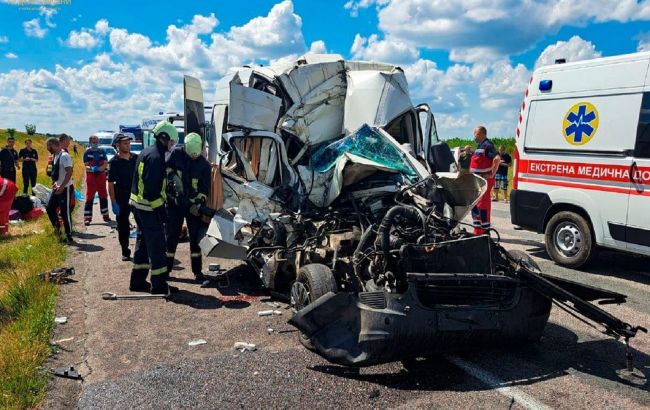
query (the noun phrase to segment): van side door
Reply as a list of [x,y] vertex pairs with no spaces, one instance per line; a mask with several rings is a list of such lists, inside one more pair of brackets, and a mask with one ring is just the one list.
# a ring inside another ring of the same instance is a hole
[[630,179],[631,183],[625,234],[628,249],[650,256],[650,91],[646,91],[643,95],[640,111],[633,161],[630,167]]

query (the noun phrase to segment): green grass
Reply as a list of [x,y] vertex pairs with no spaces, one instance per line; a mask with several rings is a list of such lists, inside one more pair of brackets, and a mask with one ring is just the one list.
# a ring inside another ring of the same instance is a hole
[[[37,274],[63,265],[66,257],[66,249],[54,235],[51,224],[45,215],[37,220],[27,222],[21,225],[11,225],[9,236],[0,238],[0,409],[16,409],[34,407],[41,401],[50,375],[42,365],[51,353],[50,339],[53,327],[57,290],[56,286],[43,282]],[[51,183],[45,172],[47,153],[45,149],[45,138],[40,136],[32,136],[34,147],[39,153],[38,171],[38,181],[48,187]],[[80,150],[79,157],[72,157],[75,161],[74,179],[76,186],[80,185],[83,174]],[[27,134],[16,132],[16,150],[23,148]],[[0,130],[0,146],[5,146],[7,135],[6,130]],[[22,187],[21,171],[18,171],[18,185],[21,193]]]

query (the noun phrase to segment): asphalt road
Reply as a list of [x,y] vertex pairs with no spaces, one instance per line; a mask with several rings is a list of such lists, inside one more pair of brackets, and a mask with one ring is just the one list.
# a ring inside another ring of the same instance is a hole
[[[268,296],[245,288],[245,281],[235,279],[228,288],[201,288],[190,280],[188,245],[182,243],[177,256],[181,263],[174,275],[182,293],[171,303],[159,300],[137,301],[102,301],[101,292],[127,293],[130,263],[120,261],[115,230],[103,223],[96,223],[76,234],[77,246],[70,260],[77,270],[76,282],[62,286],[57,315],[67,315],[70,322],[57,328],[54,338],[61,349],[48,366],[75,364],[85,378],[82,382],[56,378],[50,385],[44,407],[49,408],[217,408],[564,408],[650,408],[650,385],[637,386],[621,383],[615,371],[624,367],[624,346],[555,307],[541,342],[520,348],[479,347],[471,351],[424,361],[418,369],[406,371],[399,362],[354,371],[330,364],[300,346],[295,331],[286,322],[291,313],[282,304],[280,316],[258,317],[257,311],[269,309]],[[579,271],[557,267],[544,251],[543,236],[511,228],[507,204],[496,203],[492,222],[499,231],[505,248],[527,250],[547,273],[628,294],[628,304],[604,308],[629,323],[650,327],[650,260],[607,251],[589,270]],[[650,336],[641,334],[632,341],[636,367],[650,376]],[[254,343],[258,350],[241,352],[233,349],[234,342]],[[200,337],[207,343],[192,347],[187,343]]]

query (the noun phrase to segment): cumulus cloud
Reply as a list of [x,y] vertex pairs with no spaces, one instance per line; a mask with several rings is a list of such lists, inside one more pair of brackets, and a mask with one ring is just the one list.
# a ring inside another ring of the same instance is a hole
[[456,49],[457,61],[467,61],[462,57],[469,52],[462,49],[488,48],[494,53],[502,56],[527,50],[546,35],[556,31],[565,26],[581,26],[590,22],[646,20],[650,19],[650,1],[622,0],[614,2],[608,0],[541,0],[537,1],[503,0],[459,0],[454,2],[423,0],[391,0],[379,6],[379,26],[386,36],[408,42],[418,47],[434,49]]
[[5,58],[10,59],[17,59],[18,57],[15,53],[9,52],[9,53],[4,54]]
[[26,122],[35,122],[40,129],[50,132],[70,132],[75,138],[85,138],[89,133],[102,128],[113,128],[120,123],[139,123],[142,119],[158,111],[181,111],[183,98],[182,79],[184,74],[194,75],[201,79],[208,100],[218,78],[232,67],[248,63],[265,62],[288,55],[299,55],[308,52],[327,52],[326,45],[322,40],[314,41],[307,49],[302,32],[302,20],[294,11],[292,1],[284,1],[274,5],[267,14],[253,19],[242,25],[220,32],[214,32],[219,23],[214,14],[195,16],[189,24],[183,26],[169,25],[163,44],[156,44],[146,35],[110,26],[106,20],[100,20],[91,28],[83,28],[68,34],[65,45],[89,48],[95,47],[103,38],[109,43],[110,49],[88,62],[79,59],[68,67],[56,65],[54,69],[13,70],[0,74],[0,116],[7,125],[17,127]]
[[360,9],[368,8],[376,4],[380,6],[387,4],[389,0],[349,0],[344,4],[344,9],[349,10],[352,17],[357,17]]
[[546,65],[554,64],[556,59],[566,59],[566,62],[573,62],[601,57],[601,53],[597,51],[594,44],[576,35],[572,37],[567,41],[559,41],[554,44],[548,46],[542,51],[535,64],[535,68]]
[[328,53],[327,52],[327,48],[325,42],[321,40],[317,40],[317,41],[312,42],[309,49],[309,53],[318,54]]
[[44,20],[47,27],[53,28],[57,26],[56,25],[52,20],[53,16],[59,11],[55,8],[41,6],[39,9],[39,15],[44,16]]
[[23,22],[23,28],[25,33],[28,37],[43,38],[47,35],[49,29],[41,27],[39,18],[34,18],[34,19]]
[[419,56],[419,51],[412,45],[402,41],[389,39],[379,40],[378,34],[373,34],[367,38],[363,37],[359,34],[356,34],[350,51],[354,59],[370,60],[396,64],[415,61]]
[[530,71],[522,64],[518,64],[513,67],[508,61],[499,61],[491,66],[490,71],[490,75],[484,78],[479,85],[481,103],[482,107],[489,109],[500,109],[508,107],[511,108],[516,107],[520,103],[527,84],[530,77]]
[[217,21],[214,15],[207,17],[195,16],[191,24],[179,28],[175,25],[168,26],[166,34],[166,43],[155,47],[150,38],[138,33],[130,33],[124,29],[114,29],[110,31],[109,38],[112,50],[126,60],[132,62],[160,65],[170,70],[194,72],[204,76],[218,77],[226,73],[230,67],[258,60],[268,61],[293,54],[297,55],[305,53],[307,49],[302,32],[302,19],[294,13],[292,2],[287,0],[273,6],[267,16],[256,17],[242,26],[235,26],[225,33],[211,33],[209,42],[199,38],[199,34],[207,34],[207,29],[216,27]]
[[109,33],[110,29],[109,22],[105,19],[100,19],[95,25],[94,29],[83,28],[79,31],[74,30],[69,33],[68,38],[65,42],[66,45],[71,48],[78,48],[91,49],[99,45],[103,40],[105,36]]
[[641,52],[644,51],[650,51],[650,32],[646,32],[636,36],[636,38],[639,42],[638,41],[637,51]]

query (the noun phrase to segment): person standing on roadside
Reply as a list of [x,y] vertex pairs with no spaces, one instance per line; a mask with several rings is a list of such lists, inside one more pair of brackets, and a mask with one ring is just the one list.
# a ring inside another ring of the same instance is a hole
[[23,187],[23,193],[27,195],[30,184],[32,188],[36,185],[37,171],[36,163],[38,160],[38,154],[36,150],[32,148],[32,139],[25,139],[25,148],[20,150],[18,156],[23,165],[22,167]]
[[467,144],[462,150],[461,148],[459,159],[459,167],[462,172],[468,173],[469,171],[471,161],[472,151],[471,147]]
[[96,193],[99,195],[100,211],[105,222],[110,222],[108,207],[106,184],[106,169],[108,161],[105,151],[99,147],[99,139],[96,135],[92,135],[89,140],[91,147],[84,152],[83,161],[86,167],[86,192],[84,214],[84,225],[89,226],[92,220],[94,197]]
[[73,243],[72,234],[72,227],[70,209],[70,193],[72,182],[72,160],[68,153],[62,150],[58,138],[52,137],[47,140],[47,150],[52,154],[54,159],[52,175],[52,192],[46,207],[47,213],[57,235],[60,235],[60,226],[58,220],[59,216],[57,212],[57,208],[63,221],[66,237],[66,241],[69,245]]
[[20,168],[18,161],[18,154],[14,148],[15,142],[15,138],[11,136],[7,138],[7,143],[5,147],[0,151],[0,176],[8,179],[15,183],[16,183],[16,170]]
[[498,150],[499,155],[500,159],[500,163],[496,174],[494,190],[494,201],[498,203],[499,197],[499,190],[503,190],[504,201],[508,202],[508,172],[509,168],[512,164],[512,159],[510,155],[506,153],[505,146],[501,145]]
[[129,248],[129,243],[130,227],[129,216],[131,213],[131,208],[129,202],[131,189],[136,163],[138,156],[130,151],[131,137],[118,132],[114,137],[112,144],[116,149],[117,153],[109,162],[108,181],[108,192],[111,199],[112,210],[116,217],[119,243],[121,247],[122,259],[124,262],[130,260],[131,252]]
[[[63,133],[58,136],[61,149],[69,154],[69,146],[71,142],[72,138],[68,135]],[[74,209],[76,204],[75,191],[74,181],[71,181],[70,190],[70,214]],[[72,166],[74,172],[74,163]]]
[[[141,152],[137,160],[131,189],[130,202],[134,209],[134,215],[138,229],[129,290],[134,291],[149,291],[153,294],[168,294],[176,292],[178,288],[168,285],[168,280],[165,251],[165,225],[167,221],[167,216],[165,208],[166,196],[166,183],[165,154],[178,140],[178,132],[172,124],[166,121],[162,121],[156,125],[153,131],[156,143]],[[151,284],[145,281],[150,271],[151,275]]]
[[473,131],[474,137],[477,144],[477,148],[472,155],[470,166],[470,173],[483,177],[487,182],[487,188],[477,203],[472,210],[472,215],[474,230],[474,234],[479,235],[485,234],[491,227],[490,221],[491,207],[491,192],[495,182],[495,175],[500,163],[500,158],[493,144],[487,137],[487,129],[483,126],[478,126]]

